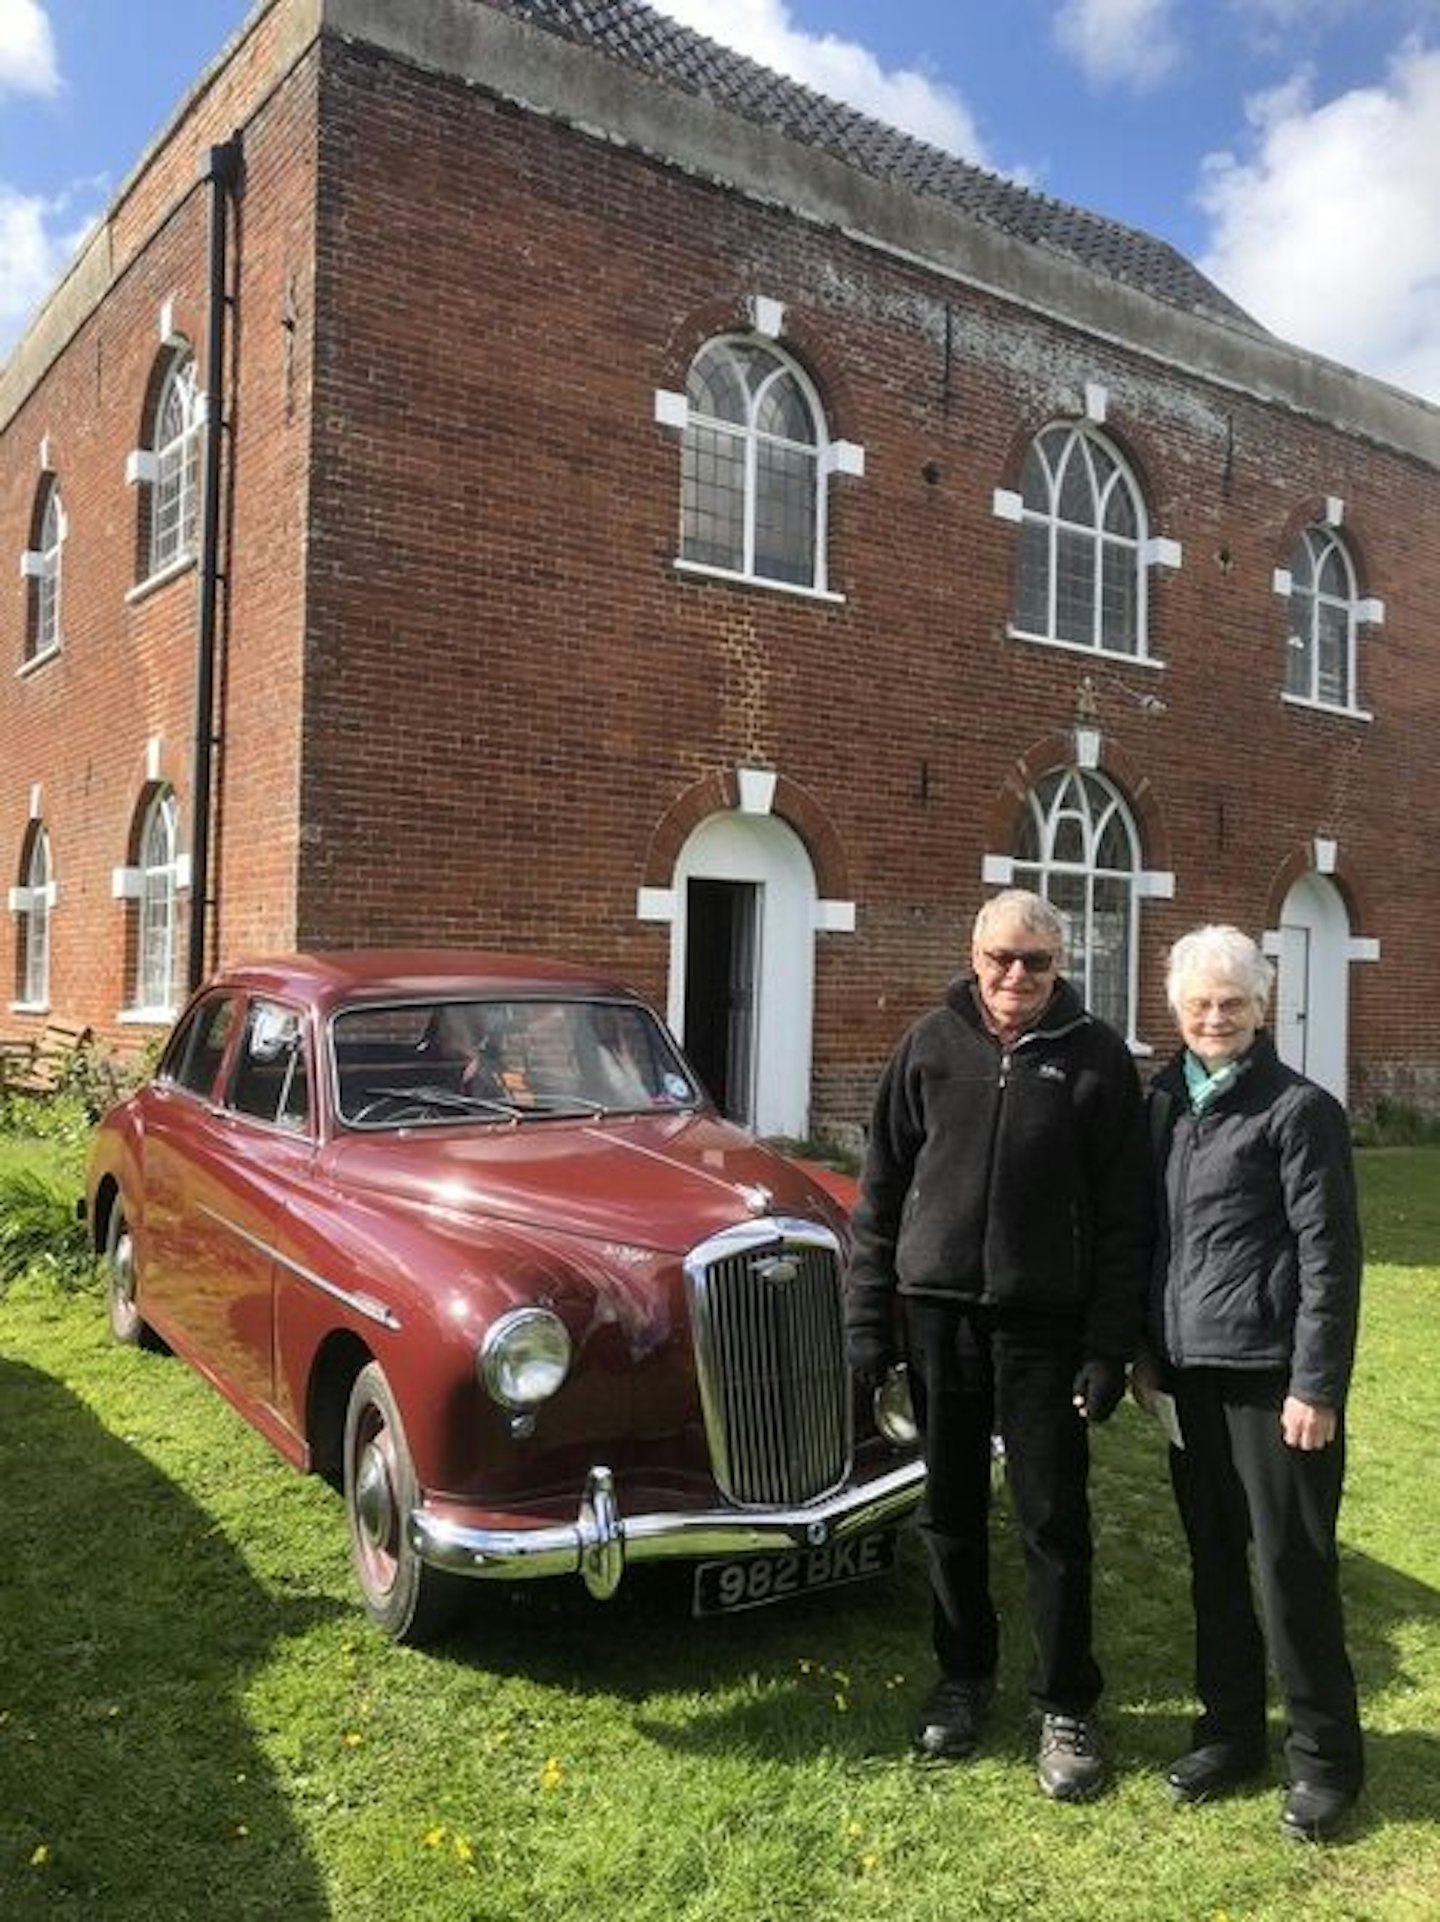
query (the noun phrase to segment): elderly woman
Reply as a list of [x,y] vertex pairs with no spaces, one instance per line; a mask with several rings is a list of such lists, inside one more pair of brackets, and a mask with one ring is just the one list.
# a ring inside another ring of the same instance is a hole
[[[1239,1787],[1266,1767],[1266,1639],[1285,1705],[1288,1790],[1281,1816],[1284,1833],[1302,1840],[1324,1840],[1341,1824],[1359,1792],[1363,1774],[1362,1741],[1338,1584],[1336,1527],[1344,1471],[1344,1408],[1356,1337],[1361,1257],[1353,1165],[1345,1113],[1333,1096],[1282,1063],[1263,1023],[1274,970],[1250,937],[1234,927],[1206,926],[1183,937],[1170,952],[1167,991],[1184,1046],[1153,1083],[1162,1211],[1151,1304],[1153,1360],[1136,1368],[1138,1396],[1161,1386],[1174,1396],[1179,1445],[1170,1449],[1172,1480],[1191,1555],[1198,1715],[1191,1749],[1166,1774],[1176,1801],[1202,1802]],[[1252,1602],[1251,1551],[1266,1636]]]

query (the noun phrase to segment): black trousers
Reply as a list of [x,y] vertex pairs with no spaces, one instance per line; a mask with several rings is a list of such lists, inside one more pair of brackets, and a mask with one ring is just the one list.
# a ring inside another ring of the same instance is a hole
[[[1193,1731],[1196,1744],[1223,1742],[1261,1753],[1266,1745],[1266,1641],[1286,1708],[1285,1752],[1290,1780],[1358,1790],[1363,1777],[1363,1753],[1354,1677],[1346,1646],[1335,1534],[1344,1473],[1344,1428],[1325,1450],[1302,1451],[1286,1445],[1280,1427],[1285,1378],[1270,1372],[1195,1368],[1178,1372],[1175,1391],[1184,1448],[1170,1450],[1172,1480],[1190,1551],[1195,1625],[1195,1684],[1202,1710]],[[1264,1634],[1252,1595],[1252,1564]]]
[[975,1304],[903,1296],[907,1356],[927,1470],[926,1491],[918,1518],[932,1585],[934,1648],[942,1674],[959,1680],[989,1677],[998,1665],[999,1627],[990,1587],[991,1435],[1003,1437],[1009,1491],[1023,1546],[1028,1611],[1033,1645],[1029,1685],[1033,1702],[1045,1712],[1087,1715],[1101,1693],[1102,1677],[1092,1652],[1092,1545],[1088,1492],[1088,1435],[1072,1403],[1074,1377],[1080,1361],[1078,1327],[997,1315]]

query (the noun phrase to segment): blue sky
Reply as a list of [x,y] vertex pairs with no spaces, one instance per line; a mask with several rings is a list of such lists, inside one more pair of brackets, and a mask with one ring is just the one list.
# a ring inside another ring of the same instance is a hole
[[[662,10],[767,63],[1044,191],[1172,240],[1266,325],[1291,340],[1440,402],[1440,0],[668,0]],[[149,0],[0,0],[0,354],[13,343],[85,231],[194,79],[252,9],[244,0],[186,0],[162,9]]]

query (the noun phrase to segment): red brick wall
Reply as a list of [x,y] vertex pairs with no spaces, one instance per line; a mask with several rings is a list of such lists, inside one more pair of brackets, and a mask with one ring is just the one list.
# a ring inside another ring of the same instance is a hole
[[[352,46],[329,44],[245,122],[246,180],[240,201],[216,947],[224,957],[273,945],[413,941],[537,947],[612,965],[663,1000],[670,935],[634,917],[658,833],[686,792],[745,763],[776,766],[794,823],[854,891],[858,932],[818,937],[814,1121],[858,1120],[885,1052],[964,954],[985,852],[1001,852],[1016,793],[1053,763],[1083,676],[1113,664],[1008,638],[1015,539],[991,508],[1040,426],[1081,411],[1087,381],[1108,390],[1110,434],[1143,478],[1154,532],[1184,543],[1183,569],[1152,573],[1151,640],[1164,672],[1116,666],[1119,679],[1166,702],[1160,715],[1101,685],[1102,767],[1137,803],[1148,865],[1174,868],[1177,898],[1143,910],[1141,1036],[1168,1047],[1159,965],[1170,939],[1203,918],[1269,927],[1316,834],[1336,838],[1354,932],[1382,941],[1382,961],[1350,969],[1356,1095],[1396,1080],[1440,1106],[1440,968],[1428,927],[1436,816],[1422,756],[1440,718],[1432,610],[1440,601],[1436,472],[847,240]],[[188,810],[194,576],[129,607],[134,502],[122,484],[164,296],[198,342],[204,322],[204,210],[197,190],[153,233],[142,229],[174,187],[130,197],[132,267],[3,437],[0,561],[26,542],[39,435],[50,433],[70,519],[63,658],[23,683],[0,677],[0,848],[19,863],[29,782],[42,779],[63,902],[55,923],[55,1007],[104,1022],[122,1003],[117,908],[108,898],[153,733]],[[785,341],[818,383],[833,435],[864,444],[866,475],[831,481],[830,582],[840,604],[677,574],[679,437],[654,423],[654,390],[682,390],[692,354],[760,293],[786,304]],[[1286,616],[1270,577],[1331,494],[1387,620],[1362,641],[1363,724],[1282,704]],[[201,139],[223,138],[208,107],[171,170],[193,175]],[[11,563],[0,641],[18,659],[20,599]]]

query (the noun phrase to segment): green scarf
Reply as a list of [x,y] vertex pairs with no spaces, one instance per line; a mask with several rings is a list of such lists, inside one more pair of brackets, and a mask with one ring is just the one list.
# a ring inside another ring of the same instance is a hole
[[1203,1114],[1214,1102],[1231,1088],[1239,1077],[1250,1065],[1248,1057],[1224,1063],[1212,1073],[1194,1053],[1187,1049],[1184,1062],[1184,1075],[1192,1112],[1198,1115]]

